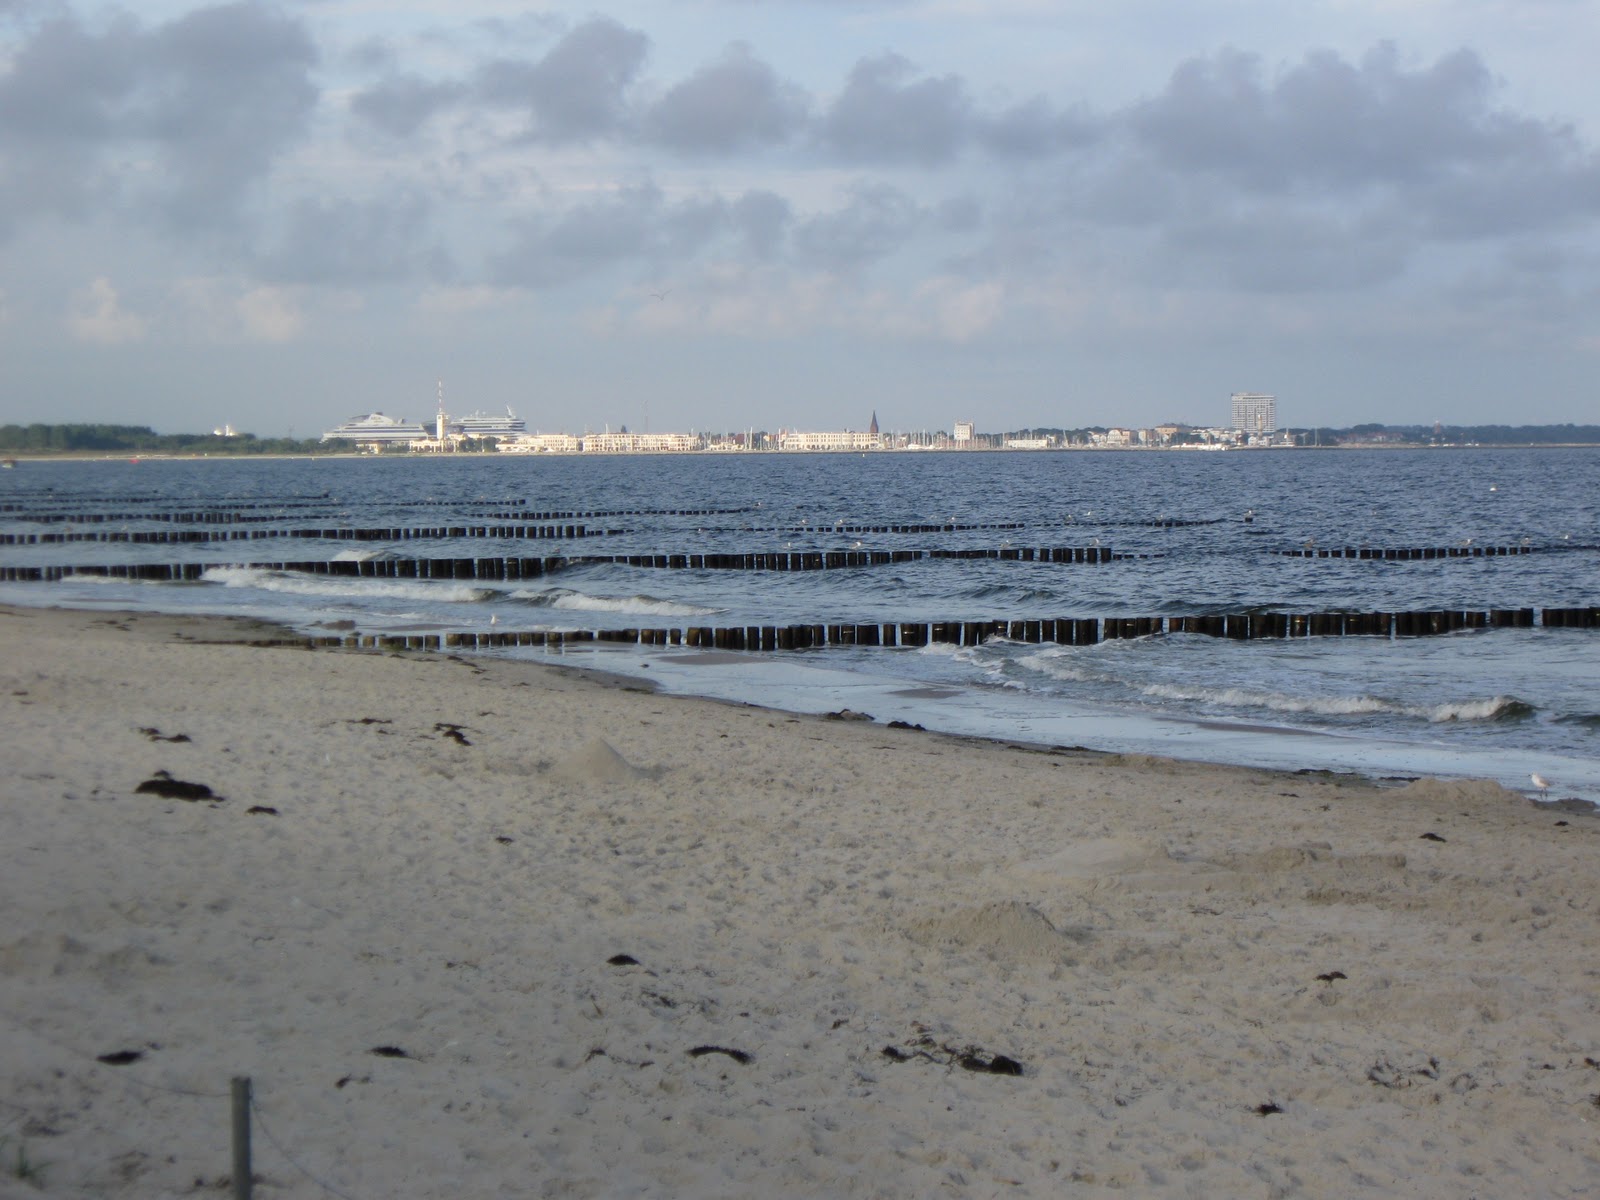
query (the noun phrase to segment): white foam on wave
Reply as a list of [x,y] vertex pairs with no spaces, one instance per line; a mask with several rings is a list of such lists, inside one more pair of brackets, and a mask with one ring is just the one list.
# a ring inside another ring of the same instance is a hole
[[387,579],[358,579],[280,572],[257,568],[235,567],[216,567],[205,570],[202,581],[233,588],[247,588],[290,595],[334,597],[374,597],[452,603],[476,603],[500,596],[497,591],[449,581],[406,581]]
[[1108,682],[1111,677],[1102,672],[1087,669],[1084,665],[1084,659],[1078,656],[1069,656],[1065,651],[1047,650],[1020,659],[1020,665],[1033,670],[1053,681],[1064,682]]
[[1347,696],[1307,697],[1235,687],[1223,688],[1208,688],[1169,684],[1151,684],[1142,689],[1143,694],[1155,698],[1187,703],[1211,704],[1227,707],[1258,708],[1279,712],[1336,716],[1381,713],[1406,713],[1405,708],[1372,696],[1363,695]]
[[1368,695],[1308,697],[1244,688],[1209,688],[1167,684],[1151,684],[1142,689],[1143,693],[1154,698],[1183,702],[1325,716],[1351,716],[1387,714],[1435,723],[1489,721],[1531,713],[1531,707],[1514,697],[1502,695],[1480,700],[1449,702],[1431,706],[1399,703]]
[[1505,716],[1520,715],[1531,712],[1530,706],[1513,696],[1499,695],[1485,700],[1439,704],[1426,712],[1429,721],[1436,723],[1495,720]]
[[331,556],[331,561],[370,561],[382,557],[383,552],[375,549],[361,549],[347,548],[337,552]]
[[664,617],[693,617],[714,615],[726,610],[661,599],[647,595],[621,596],[590,595],[568,589],[556,588],[543,590],[519,589],[507,593],[511,599],[560,610],[626,613]]

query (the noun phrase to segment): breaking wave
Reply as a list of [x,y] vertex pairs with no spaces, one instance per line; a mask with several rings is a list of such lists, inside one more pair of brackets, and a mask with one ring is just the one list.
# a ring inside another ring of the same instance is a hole
[[1514,697],[1502,695],[1483,700],[1452,702],[1431,706],[1407,705],[1369,695],[1309,697],[1243,688],[1216,689],[1168,684],[1151,684],[1142,689],[1143,694],[1157,699],[1225,707],[1256,708],[1275,712],[1335,717],[1387,714],[1440,723],[1522,720],[1535,716],[1535,707]]
[[658,617],[696,617],[713,615],[726,610],[666,600],[642,594],[625,597],[584,594],[570,589],[555,588],[542,590],[519,589],[509,593],[509,598],[537,607],[571,611],[591,611],[635,614]]
[[248,588],[291,595],[355,598],[386,598],[468,603],[485,601],[500,595],[493,590],[450,581],[425,581],[378,579],[356,579],[274,571],[260,568],[236,567],[212,567],[202,574],[202,581],[232,588]]

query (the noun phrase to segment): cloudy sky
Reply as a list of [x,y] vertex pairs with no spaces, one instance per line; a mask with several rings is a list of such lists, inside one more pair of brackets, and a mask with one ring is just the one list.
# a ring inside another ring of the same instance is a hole
[[1592,82],[1600,19],[1595,0],[603,0],[595,8],[431,0],[95,4],[72,0],[0,0],[0,421],[115,421],[190,432],[225,423],[266,436],[312,436],[358,412],[430,418],[440,378],[451,412],[514,410],[539,430],[812,428],[944,429],[960,418],[992,431],[1038,425],[1225,423],[1232,390],[1273,391],[1284,423],[1600,421],[1600,91]]

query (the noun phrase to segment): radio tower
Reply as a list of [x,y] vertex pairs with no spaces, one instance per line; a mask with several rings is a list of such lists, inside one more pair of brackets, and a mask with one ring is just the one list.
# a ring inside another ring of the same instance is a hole
[[442,378],[437,383],[437,403],[436,436],[442,450],[445,445],[447,420],[444,406]]

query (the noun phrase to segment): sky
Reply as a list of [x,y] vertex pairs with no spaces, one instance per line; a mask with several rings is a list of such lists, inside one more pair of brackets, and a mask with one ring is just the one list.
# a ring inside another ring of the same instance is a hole
[[971,419],[980,430],[1227,422],[1233,391],[1273,392],[1281,425],[1600,422],[1600,90],[1592,83],[1600,20],[1597,0],[604,0],[593,6],[362,0],[106,5],[64,0],[0,0],[0,422],[111,422],[193,433],[225,424],[266,437],[310,437],[366,411],[431,421],[440,384],[450,413],[514,411],[538,431],[814,429],[937,430]]

